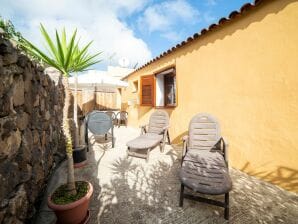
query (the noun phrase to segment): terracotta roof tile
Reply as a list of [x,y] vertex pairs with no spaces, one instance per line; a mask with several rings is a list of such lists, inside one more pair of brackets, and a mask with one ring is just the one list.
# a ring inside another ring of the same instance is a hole
[[187,40],[187,42],[189,42],[193,41],[193,38],[192,37],[188,37]]
[[158,60],[174,51],[183,46],[202,36],[209,32],[211,30],[213,30],[220,26],[224,25],[226,23],[231,20],[233,20],[237,17],[241,16],[244,13],[251,10],[257,6],[262,2],[267,1],[265,0],[254,0],[254,4],[248,3],[244,4],[240,9],[240,11],[233,11],[229,14],[228,18],[224,18],[224,17],[219,20],[217,24],[211,24],[208,29],[202,29],[200,33],[196,33],[189,37],[185,40],[175,46],[174,46],[166,51],[163,52],[158,56],[141,66],[131,73],[122,79],[126,78],[135,72]]
[[193,35],[193,39],[195,39],[199,37],[199,35],[200,34],[196,33]]
[[238,15],[239,15],[241,14],[237,11],[234,11],[230,13],[229,18],[229,19],[233,19]]
[[254,7],[254,6],[249,3],[245,4],[241,7],[240,12],[243,13],[246,11],[247,11]]
[[205,28],[201,30],[201,34],[199,35],[203,35],[207,33],[207,28],[206,30]]
[[255,0],[254,2],[254,6],[255,4],[256,6],[262,2],[263,1],[265,0]]
[[218,25],[221,25],[228,21],[228,19],[223,17],[223,18],[220,19],[218,23],[220,24]]
[[212,29],[217,27],[219,25],[215,24],[211,24],[209,27],[209,30],[213,30]]

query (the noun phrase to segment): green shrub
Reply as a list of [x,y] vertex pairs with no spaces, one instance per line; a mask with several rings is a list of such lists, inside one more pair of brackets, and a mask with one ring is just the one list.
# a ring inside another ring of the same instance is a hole
[[4,32],[3,37],[4,35],[4,38],[10,39],[14,40],[18,42],[21,42],[23,38],[21,33],[17,31],[16,30],[13,24],[10,20],[4,20],[0,15],[0,27]]

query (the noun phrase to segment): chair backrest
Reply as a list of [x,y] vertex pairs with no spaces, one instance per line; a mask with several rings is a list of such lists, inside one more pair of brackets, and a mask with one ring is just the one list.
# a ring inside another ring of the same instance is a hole
[[164,129],[162,129],[168,125],[169,125],[169,118],[168,113],[162,110],[157,110],[151,115],[149,121],[149,125],[148,132],[151,133],[162,134]]
[[203,113],[199,113],[192,118],[189,125],[189,148],[194,149],[211,149],[219,140],[221,136],[219,123],[216,118],[215,119],[212,115]]
[[108,132],[112,127],[113,129],[112,121],[111,117],[105,113],[103,112],[98,111],[94,111],[90,113],[89,112],[87,119],[87,127],[93,134],[98,135],[102,135],[108,133]]

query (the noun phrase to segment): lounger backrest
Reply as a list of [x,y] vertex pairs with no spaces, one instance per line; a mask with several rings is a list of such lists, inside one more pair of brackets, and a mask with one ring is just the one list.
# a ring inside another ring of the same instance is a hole
[[160,110],[156,110],[151,116],[149,121],[149,125],[148,132],[151,133],[162,134],[164,130],[163,128],[169,125],[169,117],[167,113],[167,112]]
[[221,136],[220,133],[220,128],[219,123],[216,118],[215,118],[209,114],[207,114],[199,113],[192,118],[189,125],[189,148],[193,149],[197,149],[204,150],[210,149],[217,143]]

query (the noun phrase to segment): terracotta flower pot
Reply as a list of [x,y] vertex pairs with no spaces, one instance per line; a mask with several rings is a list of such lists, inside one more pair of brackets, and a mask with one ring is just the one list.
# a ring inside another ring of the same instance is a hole
[[51,201],[51,196],[48,197],[48,207],[52,209],[55,213],[57,218],[57,223],[70,224],[77,224],[81,223],[85,220],[88,215],[89,202],[93,193],[93,187],[90,182],[86,181],[89,185],[89,189],[86,195],[80,199],[74,202],[68,204],[62,205],[60,205],[54,204],[52,200]]

